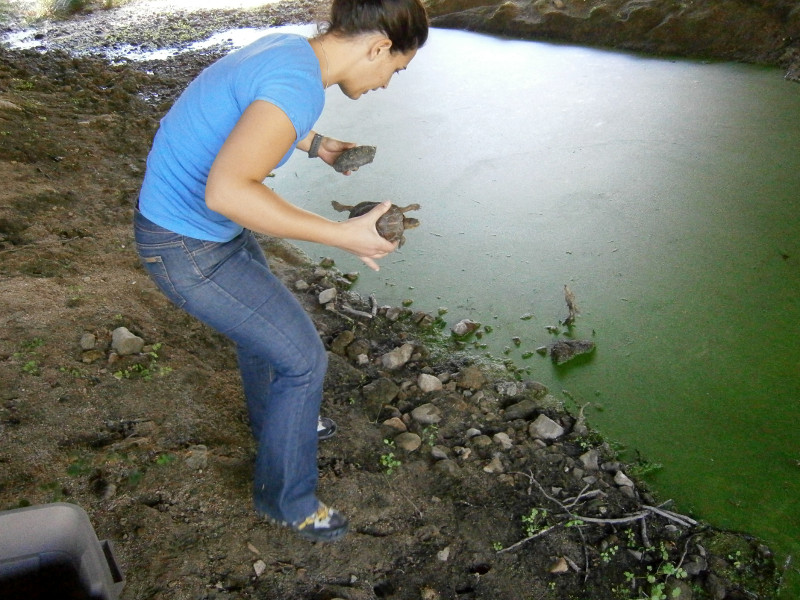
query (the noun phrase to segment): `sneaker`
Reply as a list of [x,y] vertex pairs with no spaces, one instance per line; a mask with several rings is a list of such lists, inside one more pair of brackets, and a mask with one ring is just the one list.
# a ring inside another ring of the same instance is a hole
[[332,419],[320,416],[318,419],[318,424],[317,428],[318,440],[326,440],[334,436],[337,430],[337,425]]
[[328,507],[324,504],[320,503],[317,511],[301,522],[291,525],[291,528],[295,530],[300,536],[311,541],[328,542],[333,542],[343,537],[347,532],[349,527],[349,523],[346,517],[336,510]]

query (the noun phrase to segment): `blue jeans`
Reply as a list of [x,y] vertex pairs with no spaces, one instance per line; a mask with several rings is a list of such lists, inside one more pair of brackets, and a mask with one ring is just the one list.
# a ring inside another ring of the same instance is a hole
[[140,259],[156,284],[173,303],[235,342],[251,427],[257,447],[254,481],[254,504],[258,512],[278,521],[293,523],[303,520],[317,509],[317,424],[328,357],[313,322],[294,296],[270,271],[262,250],[252,233],[247,230],[229,242],[220,243],[200,240],[176,234],[149,221],[137,209],[134,219],[135,238]]

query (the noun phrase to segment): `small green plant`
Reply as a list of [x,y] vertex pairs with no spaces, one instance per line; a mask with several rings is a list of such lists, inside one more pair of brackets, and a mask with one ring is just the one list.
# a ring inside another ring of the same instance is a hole
[[742,566],[742,554],[740,550],[738,550],[728,555],[728,559],[736,570],[740,569]]
[[543,528],[548,514],[547,509],[539,509],[534,507],[527,515],[523,515],[521,519],[522,519],[524,529],[526,537],[531,537]]
[[601,551],[601,560],[606,564],[610,563],[613,558],[619,550],[619,545],[610,545],[605,550]]
[[16,360],[24,361],[21,367],[22,372],[31,375],[40,375],[40,364],[37,355],[37,350],[44,345],[44,340],[38,337],[24,342],[20,345],[20,349],[13,353],[12,357]]
[[126,368],[117,371],[112,375],[119,380],[126,379],[131,379],[137,377],[147,381],[151,380],[155,376],[163,377],[172,372],[172,368],[158,364],[159,356],[158,351],[163,347],[163,343],[155,343],[146,355],[149,359],[149,364],[136,363]]
[[394,452],[395,445],[393,441],[389,439],[383,439],[384,443],[390,451],[383,453],[380,457],[380,463],[387,475],[391,475],[403,464],[400,460],[396,458]]
[[[666,591],[668,580],[671,577],[678,579],[685,579],[687,575],[686,571],[670,562],[666,562],[666,556],[663,561],[656,569],[651,565],[647,567],[648,574],[643,578],[650,587],[643,586],[637,599],[641,598],[647,600],[668,600],[668,596]],[[626,571],[624,574],[627,582],[635,586],[637,578],[632,572]],[[679,598],[681,592],[680,588],[675,587],[671,593],[672,599]],[[666,551],[662,544],[662,558]]]
[[503,545],[500,541],[496,541],[492,543],[492,548],[497,552],[498,552],[503,549]]
[[37,360],[30,360],[25,362],[21,368],[24,373],[31,375],[39,375],[40,373],[39,364]]
[[176,456],[171,453],[162,453],[155,459],[155,463],[159,466],[166,466],[170,464],[176,460]]
[[422,440],[430,446],[434,446],[438,438],[439,429],[436,424],[430,424],[425,427],[422,432]]

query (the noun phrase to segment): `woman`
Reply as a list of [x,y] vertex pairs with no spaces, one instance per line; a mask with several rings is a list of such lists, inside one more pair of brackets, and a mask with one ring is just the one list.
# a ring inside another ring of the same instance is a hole
[[393,74],[406,68],[428,36],[427,16],[420,0],[334,0],[329,26],[313,39],[291,34],[270,34],[214,63],[189,85],[162,121],[151,150],[135,216],[135,235],[140,258],[157,285],[174,303],[235,342],[251,426],[257,445],[254,485],[254,507],[261,514],[315,541],[333,541],[347,533],[348,519],[317,499],[317,427],[327,355],[312,321],[295,298],[270,271],[252,232],[328,245],[351,252],[376,271],[377,261],[397,248],[377,234],[375,223],[391,204],[386,201],[364,216],[337,223],[296,207],[262,184],[267,175],[285,162],[296,148],[329,164],[353,144],[322,136],[311,130],[323,109],[325,88],[335,84],[351,99],[388,85]]

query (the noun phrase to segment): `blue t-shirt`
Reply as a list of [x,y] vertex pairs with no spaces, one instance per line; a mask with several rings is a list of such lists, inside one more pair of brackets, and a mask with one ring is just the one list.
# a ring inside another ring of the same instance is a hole
[[295,143],[281,160],[278,167],[287,161],[297,142],[307,136],[322,112],[325,98],[319,63],[307,39],[297,34],[272,34],[224,57],[205,69],[185,90],[161,122],[147,160],[147,167],[139,199],[139,209],[145,217],[164,228],[189,237],[219,242],[227,241],[237,236],[243,227],[207,207],[205,201],[205,189],[209,171],[221,147],[244,111],[254,100],[264,100],[280,108],[292,122],[297,135]]

